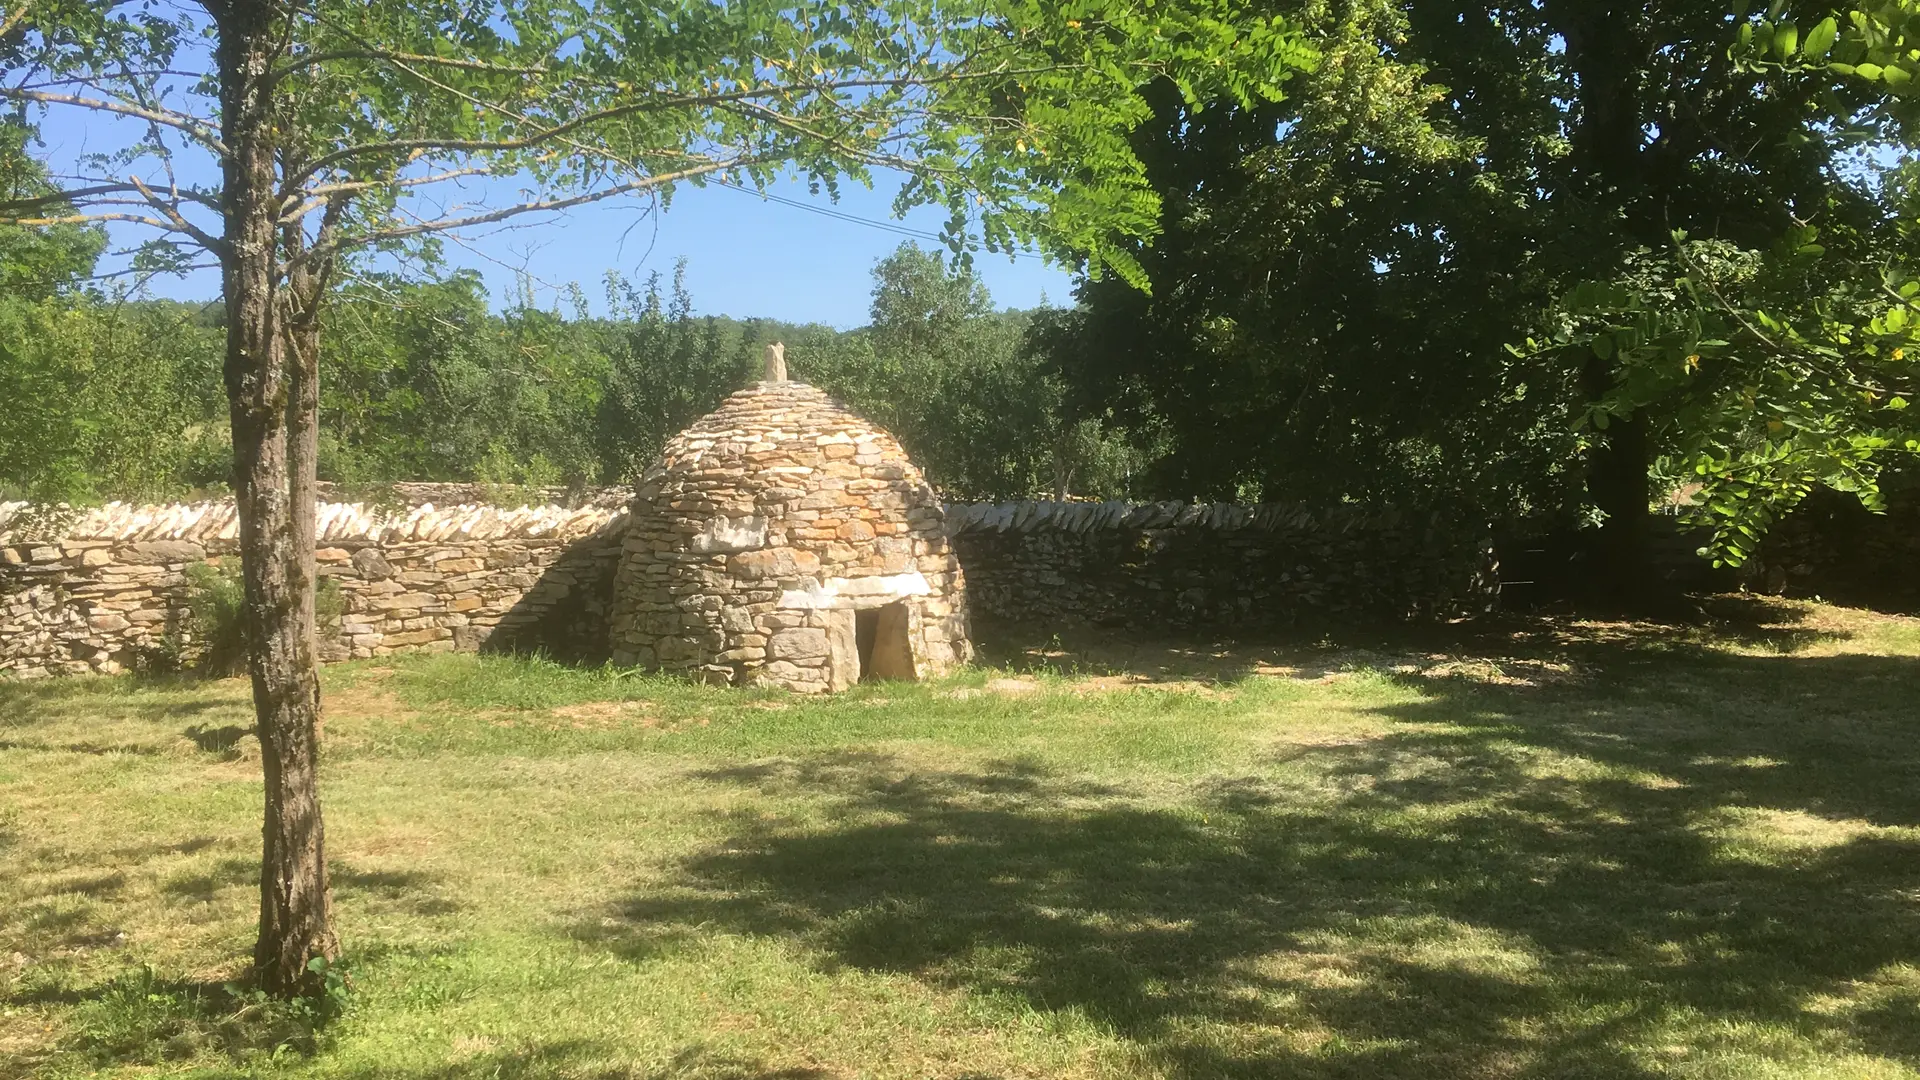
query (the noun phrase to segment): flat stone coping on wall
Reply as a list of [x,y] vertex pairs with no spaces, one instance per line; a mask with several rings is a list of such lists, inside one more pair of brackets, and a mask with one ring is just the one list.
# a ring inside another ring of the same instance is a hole
[[1171,500],[1146,503],[1034,500],[998,503],[949,504],[944,508],[949,536],[979,531],[1029,532],[1047,529],[1077,533],[1098,529],[1138,529],[1187,528],[1283,530],[1312,525],[1322,529],[1344,529],[1391,526],[1401,520],[1398,511],[1355,507],[1312,509],[1282,504],[1193,503]]
[[[1023,532],[1055,530],[1078,533],[1096,529],[1190,528],[1280,530],[1312,525],[1325,529],[1390,525],[1398,516],[1395,511],[1357,508],[1312,509],[1276,504],[1030,500],[998,503],[948,503],[944,508],[947,533],[955,536],[972,531]],[[577,508],[554,504],[507,509],[477,502],[439,507],[430,502],[402,509],[361,503],[323,502],[316,505],[317,538],[324,542],[398,543],[412,541],[511,539],[576,539],[625,527],[626,508],[601,497]],[[110,503],[96,508],[37,507],[26,502],[0,502],[0,547],[46,540],[132,542],[163,540],[236,541],[239,526],[233,502],[222,500],[171,504]],[[27,524],[29,535],[15,537],[13,525]]]
[[[504,539],[578,539],[624,526],[626,510],[599,505],[571,508],[555,505],[506,509],[477,503],[438,508],[429,503],[407,509],[392,509],[363,503],[316,503],[316,538],[327,543],[390,543]],[[239,522],[232,501],[141,505],[116,502],[93,508],[38,507],[22,502],[0,502],[0,547],[51,540],[70,542],[143,542],[165,540],[189,540],[204,544],[237,541]]]

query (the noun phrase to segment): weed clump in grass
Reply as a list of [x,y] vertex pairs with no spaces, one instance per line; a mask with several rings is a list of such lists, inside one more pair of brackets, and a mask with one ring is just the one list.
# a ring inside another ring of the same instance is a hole
[[236,1059],[315,1054],[326,1025],[343,1014],[350,998],[342,969],[315,958],[315,994],[291,999],[279,999],[238,983],[211,984],[161,977],[150,964],[111,979],[84,996],[75,1008],[71,1032],[61,1049],[93,1066],[137,1064],[159,1065],[216,1055]]

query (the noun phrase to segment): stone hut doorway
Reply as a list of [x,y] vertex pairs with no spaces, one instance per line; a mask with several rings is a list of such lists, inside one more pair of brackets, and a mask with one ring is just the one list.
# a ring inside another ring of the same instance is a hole
[[907,606],[902,602],[894,602],[880,607],[857,610],[855,614],[855,635],[858,670],[855,681],[914,680],[917,675],[911,648]]

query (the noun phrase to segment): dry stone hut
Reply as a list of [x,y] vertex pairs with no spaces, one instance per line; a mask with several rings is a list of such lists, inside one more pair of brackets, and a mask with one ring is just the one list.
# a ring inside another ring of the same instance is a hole
[[766,380],[730,396],[721,407],[674,438],[638,485],[615,587],[610,647],[614,662],[688,673],[716,683],[780,685],[803,693],[844,689],[865,678],[926,678],[968,658],[962,574],[947,540],[941,503],[894,438],[812,386],[786,380],[781,349],[768,348]]

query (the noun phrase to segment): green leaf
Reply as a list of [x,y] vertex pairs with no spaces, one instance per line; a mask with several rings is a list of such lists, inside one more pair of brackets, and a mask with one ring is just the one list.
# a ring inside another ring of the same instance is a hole
[[1880,78],[1883,70],[1879,65],[1871,63],[1864,63],[1854,67],[1854,74],[1869,81],[1874,81]]
[[1810,59],[1818,59],[1825,56],[1837,39],[1837,20],[1830,15],[1817,24],[1808,33],[1801,47],[1802,55]]
[[1799,34],[1797,26],[1791,23],[1782,23],[1775,31],[1772,41],[1773,52],[1783,60],[1791,58],[1798,48]]

